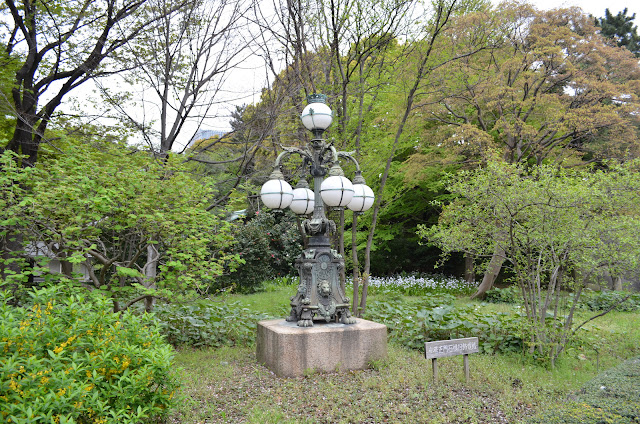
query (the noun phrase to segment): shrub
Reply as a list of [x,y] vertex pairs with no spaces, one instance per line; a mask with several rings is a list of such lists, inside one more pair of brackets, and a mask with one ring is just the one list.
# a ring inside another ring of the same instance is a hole
[[161,323],[163,333],[171,344],[175,346],[209,347],[234,346],[243,346],[252,344],[255,338],[255,328],[256,322],[267,317],[261,314],[257,314],[245,308],[241,308],[237,303],[216,303],[206,300],[202,300],[188,305],[158,305],[155,314]]
[[522,299],[520,289],[516,285],[512,285],[505,288],[494,288],[486,292],[485,296],[483,300],[490,303],[506,303],[513,304],[520,303]]
[[298,231],[295,218],[292,214],[280,212],[260,211],[251,219],[237,228],[235,235],[236,242],[231,253],[238,253],[243,263],[237,266],[235,271],[218,280],[216,289],[232,286],[239,292],[248,293],[256,291],[262,282],[282,276],[297,275],[294,265],[295,259],[299,257],[302,251],[301,236]]
[[157,322],[149,315],[136,316],[130,313],[114,314],[107,299],[76,292],[63,293],[60,289],[48,288],[31,291],[29,300],[19,307],[7,306],[10,296],[5,292],[1,293],[0,322],[0,409],[3,422],[24,423],[44,422],[52,423],[139,423],[163,417],[171,406],[176,383],[171,374],[172,349],[162,339]]

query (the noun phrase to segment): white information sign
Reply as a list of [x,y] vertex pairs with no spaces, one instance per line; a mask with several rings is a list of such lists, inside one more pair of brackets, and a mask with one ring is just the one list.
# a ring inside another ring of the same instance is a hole
[[478,337],[470,337],[472,338],[467,338],[429,342],[425,342],[425,358],[429,359],[446,357],[460,355],[465,355],[479,352],[478,343]]

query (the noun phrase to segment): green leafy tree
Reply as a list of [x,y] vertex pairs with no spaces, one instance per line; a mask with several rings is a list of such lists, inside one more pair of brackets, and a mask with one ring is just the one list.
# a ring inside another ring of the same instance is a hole
[[[98,146],[78,146],[32,169],[14,168],[10,179],[23,179],[17,196],[12,194],[18,187],[12,184],[2,186],[3,198],[8,199],[2,213],[4,234],[10,226],[24,235],[25,244],[42,243],[60,258],[68,262],[86,264],[91,288],[105,291],[113,300],[116,312],[144,299],[147,310],[151,308],[154,297],[175,298],[188,293],[206,293],[209,284],[223,273],[224,267],[235,261],[235,256],[224,254],[224,248],[232,241],[227,221],[205,209],[213,192],[211,185],[192,179],[179,158],[170,158],[160,165],[150,153],[112,144]],[[13,158],[7,151],[2,158],[7,167]],[[156,271],[148,272],[151,267]]]
[[[32,165],[36,162],[39,149],[51,120],[66,96],[78,87],[95,78],[112,74],[122,69],[113,66],[109,61],[120,49],[156,22],[158,16],[147,13],[145,0],[78,0],[68,1],[48,0],[22,1],[6,0],[2,8],[2,14],[8,17],[8,23],[0,28],[3,47],[7,55],[20,63],[15,74],[10,97],[11,106],[17,118],[12,136],[5,148],[22,154],[24,162]],[[172,12],[178,4],[167,12]]]
[[624,47],[633,53],[636,57],[640,57],[640,37],[637,33],[637,27],[633,24],[636,14],[627,17],[627,8],[613,16],[607,7],[604,18],[595,18],[595,24],[601,28],[601,33],[603,36],[614,40],[619,47]]
[[[640,68],[636,59],[627,50],[610,45],[599,35],[590,18],[577,8],[540,11],[519,3],[506,3],[497,11],[465,16],[470,29],[492,20],[494,29],[491,34],[492,48],[448,64],[435,71],[434,78],[441,82],[430,102],[421,111],[439,123],[433,133],[434,141],[464,156],[467,161],[480,164],[498,155],[510,163],[544,163],[551,162],[570,167],[612,158],[624,160],[637,156],[640,151],[637,120]],[[501,269],[504,255],[497,249],[475,296],[482,296],[493,284]],[[459,37],[460,32],[451,32],[451,44],[456,48],[474,41],[475,34]]]
[[[347,217],[344,222],[352,228],[352,260],[355,282],[360,281],[360,261],[357,250],[364,250],[362,296],[357,299],[359,290],[356,286],[354,298],[363,310],[366,303],[367,276],[371,270],[371,252],[379,248],[373,243],[393,237],[383,231],[376,240],[376,226],[381,210],[398,199],[385,187],[390,174],[397,172],[407,150],[415,146],[415,135],[421,132],[419,123],[425,119],[414,114],[434,89],[433,71],[448,62],[470,54],[485,47],[485,30],[476,39],[476,45],[453,53],[448,47],[446,35],[454,28],[453,22],[465,13],[486,6],[486,1],[436,1],[427,10],[425,21],[416,22],[412,18],[412,7],[422,7],[416,2],[386,3],[382,5],[345,1],[325,3],[311,1],[289,2],[278,10],[278,21],[264,32],[275,35],[283,48],[288,66],[286,70],[278,73],[272,89],[262,95],[274,99],[273,104],[286,99],[292,112],[280,119],[278,138],[273,137],[274,145],[284,137],[303,140],[307,137],[296,116],[302,108],[303,94],[319,91],[329,94],[331,104],[336,114],[336,120],[330,131],[336,146],[344,150],[354,149],[368,182],[377,191],[377,201],[372,211],[361,217]],[[364,242],[357,229],[366,229]],[[335,249],[344,250],[339,240]],[[349,174],[348,164],[344,171]]]
[[[568,171],[545,165],[530,167],[493,161],[486,168],[471,172],[464,172],[453,178],[447,188],[459,198],[445,206],[437,226],[419,226],[419,234],[442,249],[445,254],[462,251],[490,260],[498,245],[523,295],[525,310],[531,326],[530,349],[553,361],[560,355],[569,339],[585,323],[575,326],[573,322],[574,312],[584,286],[599,277],[604,268],[622,274],[637,267],[640,259],[640,242],[636,236],[640,228],[640,175],[637,162],[624,166],[613,165],[607,170],[580,170]],[[567,301],[567,291],[573,291],[573,301]]]

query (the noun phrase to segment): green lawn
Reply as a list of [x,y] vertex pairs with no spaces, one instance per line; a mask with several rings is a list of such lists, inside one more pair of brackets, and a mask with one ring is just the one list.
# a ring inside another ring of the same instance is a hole
[[[640,313],[613,312],[589,324],[584,335],[590,343],[580,348],[569,348],[553,371],[521,355],[470,355],[471,382],[465,383],[461,357],[439,359],[439,381],[431,382],[431,364],[417,351],[411,351],[394,344],[389,344],[389,359],[383,362],[372,364],[370,369],[345,373],[315,374],[293,379],[277,378],[266,368],[257,364],[253,347],[242,347],[195,350],[185,349],[177,352],[178,377],[182,385],[179,404],[170,421],[177,423],[424,423],[514,423],[523,422],[538,413],[559,408],[576,391],[599,373],[630,358],[640,356]],[[257,312],[284,317],[288,309],[288,300],[296,288],[289,287],[247,296],[231,295],[227,298]],[[493,311],[507,312],[514,306],[477,303],[478,307]],[[575,321],[580,322],[589,315],[581,311]]]

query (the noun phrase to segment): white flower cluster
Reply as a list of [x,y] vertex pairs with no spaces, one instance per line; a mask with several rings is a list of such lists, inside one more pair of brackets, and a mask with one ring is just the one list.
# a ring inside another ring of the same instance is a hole
[[415,274],[387,277],[379,277],[371,276],[369,280],[369,286],[383,289],[396,290],[404,292],[418,292],[435,290],[440,291],[457,292],[474,290],[476,286],[461,279],[452,276],[438,275],[422,276]]

